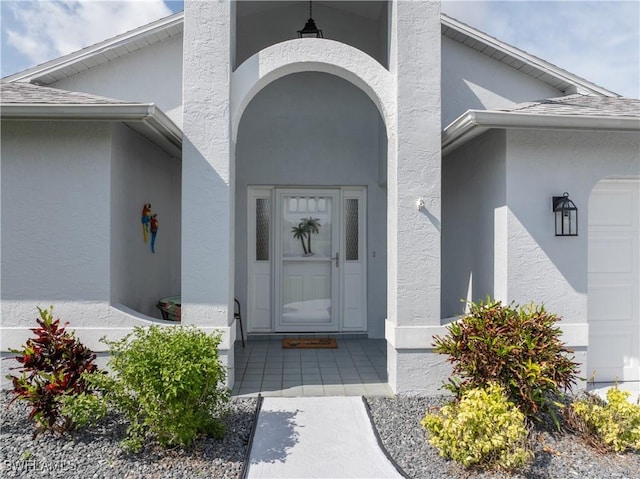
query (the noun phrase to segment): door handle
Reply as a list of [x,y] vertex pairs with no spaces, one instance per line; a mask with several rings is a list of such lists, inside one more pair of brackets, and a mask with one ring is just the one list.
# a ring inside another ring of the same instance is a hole
[[331,260],[335,260],[336,262],[336,267],[339,268],[339,251],[338,253],[337,251],[335,256],[330,258]]

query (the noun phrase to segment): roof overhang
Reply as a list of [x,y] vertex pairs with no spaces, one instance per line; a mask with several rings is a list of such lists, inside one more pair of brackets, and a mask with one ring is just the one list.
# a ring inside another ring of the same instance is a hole
[[46,120],[69,121],[106,121],[121,122],[152,142],[174,157],[182,158],[182,131],[169,117],[152,103],[118,104],[41,104],[15,103],[0,105],[0,117],[4,120],[18,120],[41,121]]
[[640,118],[630,117],[561,115],[473,110],[468,110],[444,129],[442,133],[442,152],[444,156],[490,129],[526,129],[549,130],[588,130],[628,132],[640,132]]

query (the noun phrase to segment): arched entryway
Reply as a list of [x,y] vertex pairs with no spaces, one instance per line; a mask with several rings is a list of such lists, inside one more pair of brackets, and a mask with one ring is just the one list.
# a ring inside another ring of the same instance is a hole
[[[301,369],[297,387],[316,386],[315,393],[325,386],[334,393],[341,387],[370,384],[377,385],[386,381],[386,362],[384,358],[384,322],[386,315],[386,166],[387,146],[386,129],[377,107],[365,93],[349,81],[324,72],[300,72],[284,76],[268,84],[255,95],[244,111],[239,125],[235,150],[235,242],[236,246],[235,291],[246,310],[246,328],[253,339],[278,339],[284,334],[308,333],[337,336],[339,341],[350,341],[340,354],[353,353],[338,360],[331,351],[292,353],[296,363],[306,356],[318,369],[306,379],[312,384],[305,384]],[[312,235],[311,251],[307,251],[309,237],[300,241],[292,231],[302,218],[317,218],[320,230]],[[279,350],[272,343],[258,347],[259,352]],[[347,376],[342,379],[340,366],[349,361]],[[321,358],[327,368],[327,378],[322,377]],[[241,371],[243,359],[236,364],[236,375]],[[368,338],[378,338],[378,344],[367,344]],[[263,390],[285,388],[260,385]],[[243,382],[236,376],[239,393]]]
[[589,202],[588,229],[589,241],[588,294],[589,346],[587,364],[589,378],[599,382],[622,381],[640,381],[640,179],[607,179],[599,181],[592,191]]

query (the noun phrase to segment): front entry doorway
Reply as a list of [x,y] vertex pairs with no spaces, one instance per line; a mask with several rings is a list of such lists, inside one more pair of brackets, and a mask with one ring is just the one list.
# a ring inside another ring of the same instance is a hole
[[297,333],[366,332],[366,189],[362,187],[316,188],[303,188],[249,187],[248,234],[248,329],[250,333]]

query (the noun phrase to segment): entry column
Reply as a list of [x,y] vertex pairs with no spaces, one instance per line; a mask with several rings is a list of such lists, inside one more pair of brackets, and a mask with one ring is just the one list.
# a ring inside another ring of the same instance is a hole
[[441,27],[439,2],[423,1],[395,1],[391,3],[390,68],[396,79],[397,95],[397,129],[389,142],[388,167],[388,305],[386,330],[389,382],[395,393],[435,392],[440,385],[441,377],[446,375],[447,368],[439,366],[441,359],[430,352],[432,333],[440,331],[440,302],[441,158],[441,85]]
[[235,2],[186,0],[184,14],[183,97],[184,126],[182,178],[182,323],[196,325],[203,329],[219,330],[224,334],[220,350],[221,359],[228,368],[228,386],[233,384],[233,344],[235,337],[233,322],[233,268],[234,254],[233,237],[234,185],[230,128],[230,81],[231,77],[234,15]]

